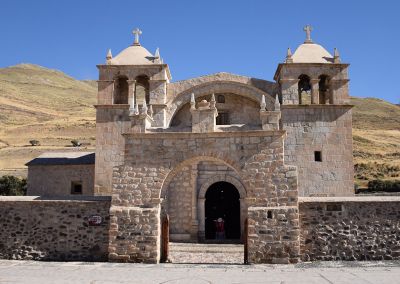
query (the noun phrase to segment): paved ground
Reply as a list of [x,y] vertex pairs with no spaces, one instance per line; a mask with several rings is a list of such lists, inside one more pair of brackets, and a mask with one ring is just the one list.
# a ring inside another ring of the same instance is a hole
[[357,284],[362,283],[400,283],[400,262],[340,262],[306,263],[294,265],[204,265],[174,264],[150,265],[136,264],[98,263],[66,262],[51,262],[17,261],[0,260],[0,283],[75,283],[101,284],[120,283],[144,283],[149,284],[154,283],[177,284],[175,283],[190,284],[221,283],[276,283],[280,284],[287,283],[316,283],[320,284],[343,283]]

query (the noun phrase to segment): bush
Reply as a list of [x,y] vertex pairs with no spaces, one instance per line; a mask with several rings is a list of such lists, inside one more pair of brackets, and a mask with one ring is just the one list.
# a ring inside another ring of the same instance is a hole
[[25,179],[21,179],[17,177],[13,176],[7,176],[7,175],[0,178],[0,195],[3,196],[22,196],[26,195],[27,189],[27,180]]
[[40,146],[40,142],[37,140],[30,140],[29,143],[33,146]]
[[81,146],[81,142],[77,140],[72,140],[71,142],[73,146],[73,147],[77,147]]
[[393,192],[400,192],[400,180],[384,180],[376,179],[378,180],[373,180],[368,182],[368,191],[374,191]]

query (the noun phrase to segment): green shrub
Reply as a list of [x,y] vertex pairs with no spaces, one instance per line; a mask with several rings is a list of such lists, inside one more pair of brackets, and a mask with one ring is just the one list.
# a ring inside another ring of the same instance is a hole
[[73,146],[73,147],[77,147],[81,146],[81,142],[77,140],[72,140],[71,142]]
[[27,180],[18,178],[18,177],[6,175],[7,176],[0,177],[0,195],[3,196],[22,196],[26,195],[27,189]]
[[393,192],[400,192],[400,180],[384,180],[376,179],[378,180],[373,180],[368,182],[368,191],[374,191]]
[[30,140],[29,143],[33,146],[40,146],[40,142],[37,140]]

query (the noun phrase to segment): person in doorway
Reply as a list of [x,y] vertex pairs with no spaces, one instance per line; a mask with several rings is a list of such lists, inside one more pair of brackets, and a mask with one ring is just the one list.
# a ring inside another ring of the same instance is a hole
[[216,229],[216,238],[217,240],[221,240],[225,239],[225,235],[224,220],[221,218],[216,219],[218,220],[214,220]]

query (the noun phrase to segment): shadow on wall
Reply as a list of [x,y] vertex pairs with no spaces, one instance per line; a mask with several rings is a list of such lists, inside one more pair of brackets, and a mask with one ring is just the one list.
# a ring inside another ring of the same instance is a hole
[[251,85],[265,92],[274,96],[278,91],[278,85],[277,83],[264,80],[255,78],[250,78],[250,85]]
[[[334,122],[340,120],[342,116],[349,115],[347,120],[351,121],[351,116],[349,113],[352,107],[351,105],[343,105],[339,107],[332,107],[328,105],[323,105],[323,108],[320,107],[321,105],[285,105],[281,107],[282,109],[282,120],[286,123],[298,123],[299,121],[304,122],[319,122],[317,121],[326,122]],[[291,108],[293,106],[296,108]]]

